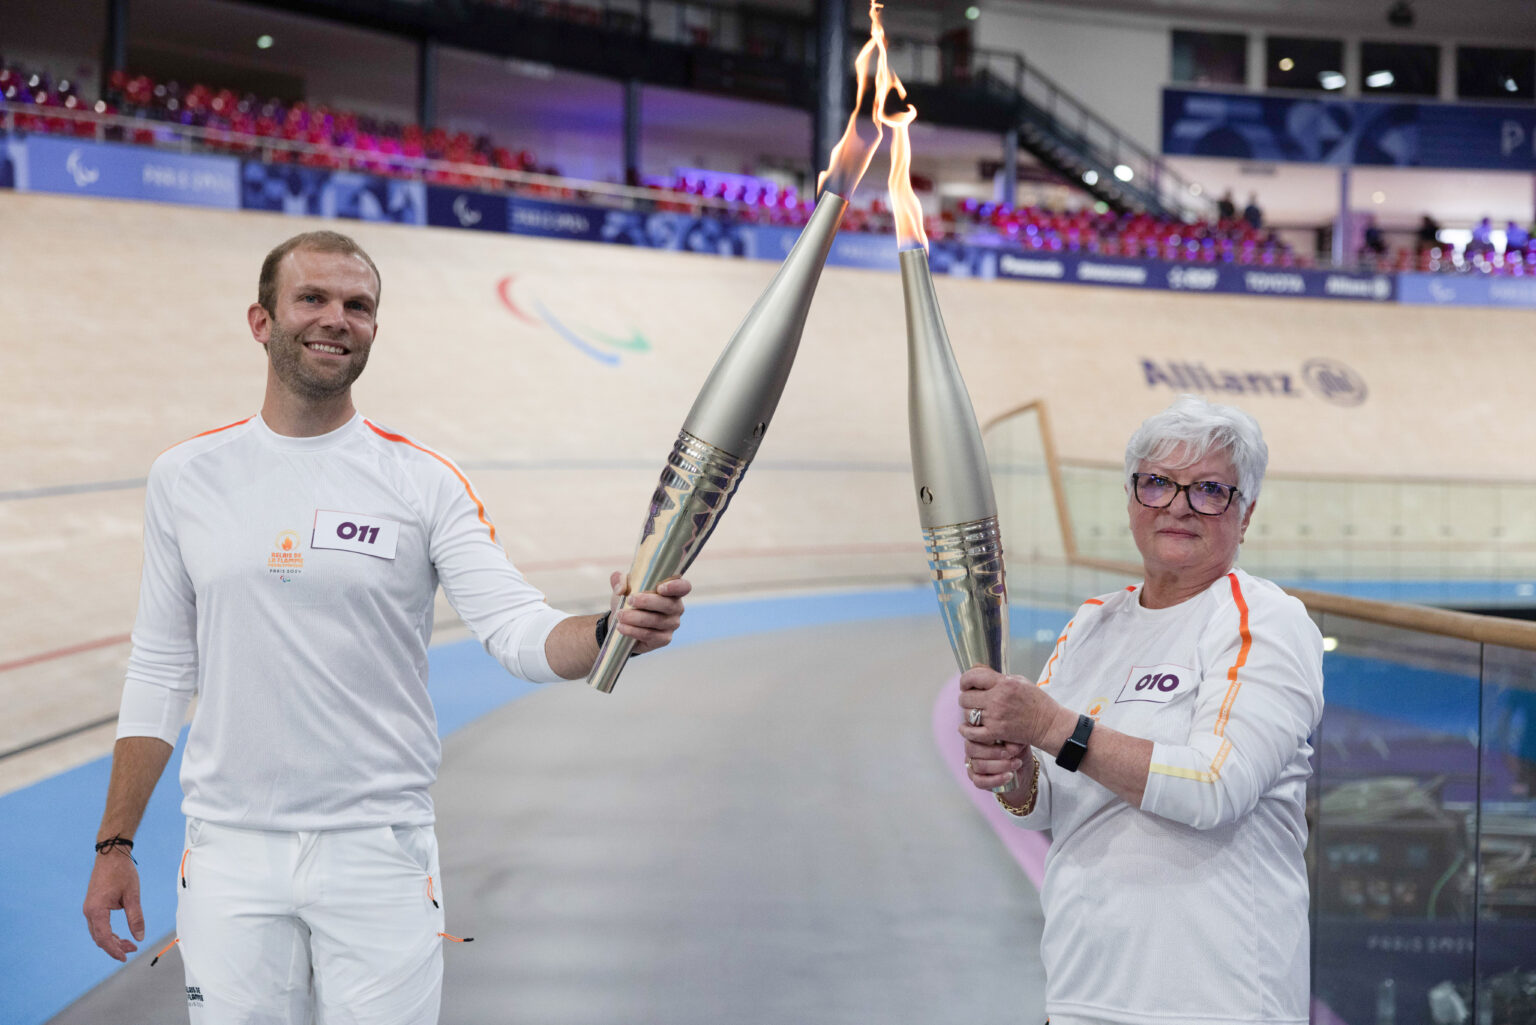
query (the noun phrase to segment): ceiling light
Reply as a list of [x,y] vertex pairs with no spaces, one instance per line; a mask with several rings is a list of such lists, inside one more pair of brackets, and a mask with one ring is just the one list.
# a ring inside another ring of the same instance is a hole
[[1393,72],[1389,70],[1382,70],[1370,73],[1365,79],[1365,83],[1368,88],[1385,88],[1394,84],[1395,80],[1395,76]]
[[1506,77],[1504,81],[1504,87],[1507,92],[1518,92],[1518,85],[1512,77]]
[[1091,169],[1084,172],[1082,176],[1083,182],[1090,187],[1096,185],[1099,179],[1099,173],[1095,170]]
[[1197,183],[1192,183],[1189,187],[1189,193],[1197,197],[1203,194],[1203,188],[1201,184]]
[[967,20],[975,21],[979,18],[980,12],[979,7],[975,6],[969,6],[965,11],[965,16]]
[[1346,77],[1341,72],[1329,70],[1318,73],[1318,80],[1323,89],[1333,91],[1343,89],[1347,81]]
[[263,34],[258,37],[256,41],[257,48],[264,50],[269,49],[274,45],[274,40],[272,36],[268,34]]
[[1294,69],[1295,63],[1293,59],[1289,57],[1284,57],[1279,60],[1278,64],[1279,70],[1288,72]]
[[1114,172],[1115,177],[1123,182],[1129,182],[1134,178],[1134,173],[1130,167],[1124,164],[1120,164],[1115,167]]
[[1373,202],[1379,205],[1385,203],[1387,196],[1383,191],[1378,190],[1378,191],[1373,192],[1372,197]]

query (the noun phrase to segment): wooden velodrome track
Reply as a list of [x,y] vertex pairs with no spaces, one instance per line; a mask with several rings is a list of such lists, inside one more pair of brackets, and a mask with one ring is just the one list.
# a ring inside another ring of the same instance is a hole
[[[0,334],[7,348],[0,383],[0,536],[7,572],[0,576],[0,673],[16,712],[0,725],[0,754],[112,715],[136,599],[143,476],[156,453],[181,438],[249,415],[259,406],[264,367],[243,321],[262,254],[279,240],[320,221],[122,202],[1,193]],[[775,269],[771,264],[609,246],[344,222],[380,263],[384,279],[379,344],[358,391],[364,413],[459,460],[481,490],[512,559],[558,603],[586,608],[601,599],[608,570],[627,563],[646,497],[692,398],[722,345]],[[1265,423],[1275,472],[1529,480],[1536,421],[1530,410],[1530,313],[1217,297],[939,278],[946,319],[981,420],[1035,398],[1047,398],[1063,458],[1113,463],[1132,427],[1173,395],[1144,381],[1143,359],[1293,373],[1317,355],[1345,362],[1370,385],[1369,401],[1349,408],[1307,394],[1237,398]],[[747,483],[694,573],[703,598],[760,589],[912,579],[921,570],[906,462],[904,330],[894,275],[832,268],[825,271],[790,385]],[[0,793],[106,752],[111,729],[104,727],[0,761]],[[574,336],[617,362],[602,363],[567,340]]]
[[[438,795],[461,903],[487,909],[486,940],[514,946],[453,956],[463,1021],[488,1020],[507,972],[521,972],[530,1021],[617,1021],[616,1007],[655,1007],[655,1020],[798,1020],[962,1021],[987,1008],[1033,1013],[1035,899],[977,820],[953,795],[922,720],[949,666],[936,624],[923,617],[871,628],[852,655],[840,631],[808,627],[761,639],[709,642],[636,667],[624,684],[630,718],[589,723],[582,688],[555,688],[518,702],[451,740]],[[112,717],[136,600],[143,475],[154,455],[178,439],[249,415],[260,403],[263,363],[243,324],[262,253],[318,221],[0,193],[5,373],[0,378],[0,535],[7,571],[0,579],[0,675],[13,711],[0,726],[2,753]],[[561,606],[595,609],[608,571],[625,563],[662,458],[714,356],[774,270],[773,265],[605,246],[346,222],[384,272],[380,339],[357,396],[364,413],[455,458],[475,479],[512,558]],[[1214,297],[939,279],[940,300],[980,418],[1049,396],[1060,449],[1070,459],[1114,461],[1134,424],[1173,397],[1141,378],[1143,358],[1184,359],[1240,368],[1295,367],[1318,353],[1341,359],[1371,382],[1373,402],[1347,409],[1309,397],[1239,399],[1265,423],[1276,471],[1527,478],[1536,424],[1528,410],[1530,314]],[[923,570],[906,461],[904,331],[894,275],[829,268],[824,275],[789,389],[740,496],[693,572],[699,602],[757,593],[916,583]],[[0,760],[0,792],[16,789],[109,752],[108,723]],[[568,877],[519,867],[590,861],[610,849],[625,865],[608,893],[574,892]],[[634,987],[595,991],[578,972],[593,961],[631,966],[604,974]],[[608,765],[568,754],[569,733],[614,753]],[[645,769],[615,795],[603,788],[625,765]],[[693,794],[694,803],[657,810],[656,793]],[[511,838],[488,824],[512,818],[535,828]],[[790,913],[758,889],[800,895]],[[618,361],[601,363],[570,337]],[[997,965],[1019,972],[999,988]]]

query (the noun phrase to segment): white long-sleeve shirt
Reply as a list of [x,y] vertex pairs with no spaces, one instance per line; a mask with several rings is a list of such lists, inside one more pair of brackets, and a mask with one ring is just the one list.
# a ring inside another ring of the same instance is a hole
[[327,435],[298,439],[275,434],[256,416],[178,444],[155,460],[148,481],[140,600],[117,734],[175,741],[194,692],[199,698],[182,763],[183,811],[190,816],[226,825],[265,829],[308,830],[433,822],[429,787],[435,780],[441,752],[427,686],[427,656],[438,584],[474,635],[514,674],[537,683],[557,680],[544,655],[544,639],[565,614],[552,609],[506,558],[479,498],[461,471],[445,458],[359,416]]
[[1047,974],[1047,1009],[1053,1025],[1108,1021],[1176,1025],[1301,1025],[1308,1020],[1309,950],[1304,803],[1313,733],[1323,710],[1321,636],[1301,604],[1270,582],[1235,569],[1197,596],[1167,609],[1142,608],[1137,586],[1087,601],[1064,630],[1039,682],[1064,707],[1093,716],[1098,723],[1154,743],[1144,798],[1138,810],[1086,775],[1063,771],[1038,751],[1041,773],[1036,808],[1016,823],[1052,834],[1041,897],[1046,921],[1041,947]]

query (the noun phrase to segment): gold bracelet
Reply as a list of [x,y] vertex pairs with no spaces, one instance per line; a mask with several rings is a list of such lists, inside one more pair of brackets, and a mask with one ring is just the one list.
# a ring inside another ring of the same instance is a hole
[[1025,817],[1031,814],[1034,810],[1038,795],[1040,772],[1039,757],[1035,757],[1031,783],[1026,803],[1022,808],[1015,807],[1006,800],[1003,792],[995,795],[998,802],[1009,814],[1015,817]]

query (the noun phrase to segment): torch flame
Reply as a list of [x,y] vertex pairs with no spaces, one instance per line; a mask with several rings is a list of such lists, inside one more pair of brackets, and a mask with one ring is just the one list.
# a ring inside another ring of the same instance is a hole
[[917,109],[909,104],[904,111],[886,115],[884,108],[890,92],[894,91],[901,100],[906,101],[906,91],[899,77],[890,69],[882,25],[872,12],[875,21],[871,37],[877,37],[879,56],[876,74],[876,93],[874,101],[874,116],[877,122],[892,128],[892,145],[888,187],[895,224],[899,251],[918,248],[928,249],[921,205],[910,183],[911,146],[908,128],[917,116]]
[[[884,32],[879,13],[882,6],[877,0],[871,0],[870,13],[872,23],[870,39],[864,44],[855,60],[857,87],[855,103],[844,134],[832,150],[827,169],[818,176],[817,192],[828,191],[850,201],[883,138],[877,102],[870,120],[874,127],[873,139],[860,134],[866,90],[869,83],[871,64],[878,52],[878,66],[886,67]],[[879,91],[877,79],[876,93],[883,96]]]

